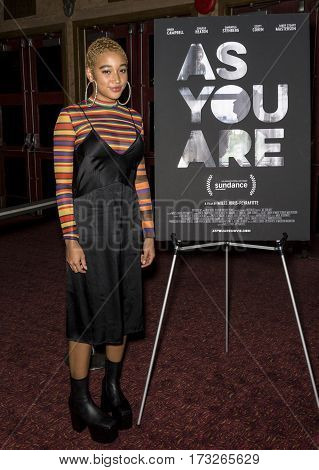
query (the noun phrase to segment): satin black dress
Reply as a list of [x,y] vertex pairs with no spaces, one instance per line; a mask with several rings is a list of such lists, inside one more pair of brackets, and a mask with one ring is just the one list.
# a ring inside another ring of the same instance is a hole
[[79,235],[79,242],[85,254],[87,266],[86,273],[74,273],[67,262],[67,302],[66,331],[67,339],[97,345],[106,343],[117,344],[123,343],[123,335],[144,331],[142,299],[142,273],[140,257],[142,252],[143,236],[138,198],[134,185],[137,168],[144,154],[144,144],[143,139],[132,118],[136,131],[136,139],[128,149],[122,154],[117,153],[99,136],[81,106],[79,106],[92,127],[89,134],[74,150],[73,177],[73,195],[74,215]]

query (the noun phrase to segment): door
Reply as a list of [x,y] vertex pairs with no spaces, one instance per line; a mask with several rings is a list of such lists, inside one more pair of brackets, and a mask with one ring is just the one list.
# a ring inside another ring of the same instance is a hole
[[5,73],[1,73],[0,84],[0,206],[2,208],[40,200],[55,196],[55,188],[53,166],[53,127],[64,101],[62,82],[62,65],[60,33],[46,33],[41,35],[28,38],[4,39],[0,42],[0,59]]

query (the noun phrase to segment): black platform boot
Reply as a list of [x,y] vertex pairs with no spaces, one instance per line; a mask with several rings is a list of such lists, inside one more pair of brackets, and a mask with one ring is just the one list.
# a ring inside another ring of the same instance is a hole
[[112,411],[112,415],[117,421],[118,429],[127,429],[132,427],[132,410],[128,401],[125,397],[120,387],[120,379],[122,367],[122,361],[118,362],[113,362],[107,359],[105,360],[105,375],[102,381],[102,388],[101,407],[104,412]]
[[95,441],[104,443],[113,441],[118,435],[117,424],[115,419],[107,415],[98,407],[94,403],[90,395],[88,384],[88,377],[81,379],[75,379],[70,376],[71,386],[71,391],[69,399],[69,407],[71,415],[72,425],[74,430],[81,432],[88,426],[92,439]]

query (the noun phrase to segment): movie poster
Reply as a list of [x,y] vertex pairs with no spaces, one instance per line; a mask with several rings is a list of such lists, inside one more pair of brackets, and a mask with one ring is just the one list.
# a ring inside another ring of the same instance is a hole
[[235,241],[255,240],[276,241],[286,232],[290,240],[308,240],[310,229],[310,76],[309,23],[307,14],[248,15],[232,17],[196,17],[163,19],[155,20],[155,212],[156,236],[158,240],[169,240],[173,232],[181,241]]

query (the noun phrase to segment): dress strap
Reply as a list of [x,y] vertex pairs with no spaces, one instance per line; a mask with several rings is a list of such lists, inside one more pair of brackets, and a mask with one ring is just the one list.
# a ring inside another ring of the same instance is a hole
[[126,108],[129,110],[133,123],[136,130],[137,134],[141,134],[138,128],[137,128],[131,112],[130,108]]
[[90,125],[92,129],[93,131],[94,129],[94,128],[90,120],[82,107],[78,102],[78,104],[79,108],[81,109],[83,113]]

